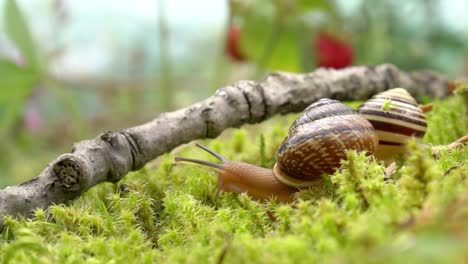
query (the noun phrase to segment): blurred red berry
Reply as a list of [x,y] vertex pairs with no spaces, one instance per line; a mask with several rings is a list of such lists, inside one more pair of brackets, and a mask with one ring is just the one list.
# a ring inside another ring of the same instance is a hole
[[320,67],[326,67],[333,68],[337,69],[342,68],[349,66],[353,63],[354,54],[352,46],[348,43],[342,41],[326,33],[320,32],[315,40],[315,48],[317,60],[317,65]]
[[23,119],[24,125],[26,130],[31,133],[34,134],[38,132],[42,129],[43,123],[43,118],[40,112],[39,111],[38,106],[33,104],[29,104],[31,105],[27,105],[25,111],[23,115]]
[[233,60],[235,61],[242,62],[246,60],[246,58],[242,51],[240,49],[240,41],[241,29],[239,26],[233,25],[229,27],[227,34],[225,50],[226,54]]

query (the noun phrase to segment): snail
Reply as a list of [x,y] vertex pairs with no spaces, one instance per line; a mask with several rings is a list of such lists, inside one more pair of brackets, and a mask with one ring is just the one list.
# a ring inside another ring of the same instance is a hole
[[404,153],[406,143],[411,137],[422,138],[427,130],[426,118],[422,109],[418,105],[415,99],[403,88],[395,88],[379,93],[368,100],[358,107],[357,111],[373,125],[379,139],[379,143],[374,155],[378,160],[382,160],[388,163],[394,159],[395,157]]
[[237,161],[230,161],[207,147],[197,144],[197,146],[208,152],[221,161],[221,164],[201,160],[182,157],[176,157],[175,160],[196,163],[214,168],[219,171],[217,196],[220,190],[238,193],[246,193],[257,200],[265,200],[274,198],[282,202],[288,202],[293,200],[293,195],[301,188],[306,188],[314,184],[324,174],[332,174],[340,165],[341,160],[346,159],[346,152],[352,149],[360,152],[364,151],[370,155],[374,153],[378,143],[378,138],[371,123],[350,107],[336,100],[326,99],[321,99],[306,108],[290,127],[288,135],[281,144],[277,152],[277,161],[272,170]]

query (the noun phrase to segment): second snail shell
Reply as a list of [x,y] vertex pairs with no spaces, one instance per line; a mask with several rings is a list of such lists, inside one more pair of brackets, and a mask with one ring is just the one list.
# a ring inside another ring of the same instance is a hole
[[404,153],[406,143],[411,137],[422,138],[426,132],[427,126],[425,115],[418,105],[415,99],[403,88],[395,88],[383,92],[376,95],[371,98],[358,107],[358,113],[369,121],[375,129],[379,140],[379,144],[374,155],[378,159],[388,162],[393,160],[397,156]]

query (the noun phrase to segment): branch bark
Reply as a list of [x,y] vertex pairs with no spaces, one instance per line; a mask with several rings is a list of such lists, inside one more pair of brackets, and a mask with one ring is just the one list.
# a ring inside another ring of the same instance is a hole
[[240,81],[218,89],[214,95],[190,106],[173,112],[163,113],[148,123],[118,132],[105,132],[94,139],[82,141],[73,145],[71,153],[62,154],[54,160],[40,173],[38,177],[18,185],[8,187],[0,191],[0,229],[3,229],[3,216],[8,215],[22,215],[29,218],[35,208],[45,208],[54,203],[65,203],[76,198],[85,191],[101,182],[116,182],[123,178],[129,171],[139,169],[152,159],[182,144],[201,138],[214,138],[227,128],[238,127],[247,123],[258,123],[276,114],[283,114],[302,111],[305,107],[317,100],[324,97],[342,100],[363,100],[378,92],[397,87],[403,87],[416,97],[425,96],[442,97],[447,94],[449,82],[446,78],[436,73],[425,71],[410,73],[402,71],[390,64],[375,66],[358,66],[341,70],[321,69],[305,74],[277,72],[271,74],[261,81]]

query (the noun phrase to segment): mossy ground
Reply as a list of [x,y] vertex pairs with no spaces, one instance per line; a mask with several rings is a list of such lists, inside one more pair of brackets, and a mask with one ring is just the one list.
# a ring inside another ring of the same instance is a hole
[[[224,193],[215,202],[216,173],[208,168],[186,164],[173,164],[174,153],[166,155],[139,171],[131,174],[117,184],[108,183],[97,186],[69,205],[55,205],[46,210],[37,210],[33,220],[5,218],[6,228],[1,234],[0,247],[0,260],[5,263],[205,263],[429,263],[466,263],[468,259],[468,147],[442,154],[440,160],[434,160],[427,149],[413,141],[408,147],[408,155],[400,161],[397,172],[389,179],[384,179],[384,167],[368,157],[349,152],[349,161],[343,163],[342,169],[331,176],[325,177],[323,182],[310,190],[300,192],[295,204],[261,203],[251,200],[248,196]],[[229,131],[219,138],[205,143],[229,159],[240,160],[268,167],[274,163],[274,154],[295,115],[277,117],[260,125]],[[423,142],[437,144],[446,143],[468,133],[468,124],[465,106],[461,97],[453,97],[441,102],[436,102],[434,111],[428,115],[429,130]],[[191,145],[173,151],[180,155],[214,161],[212,157]]]

